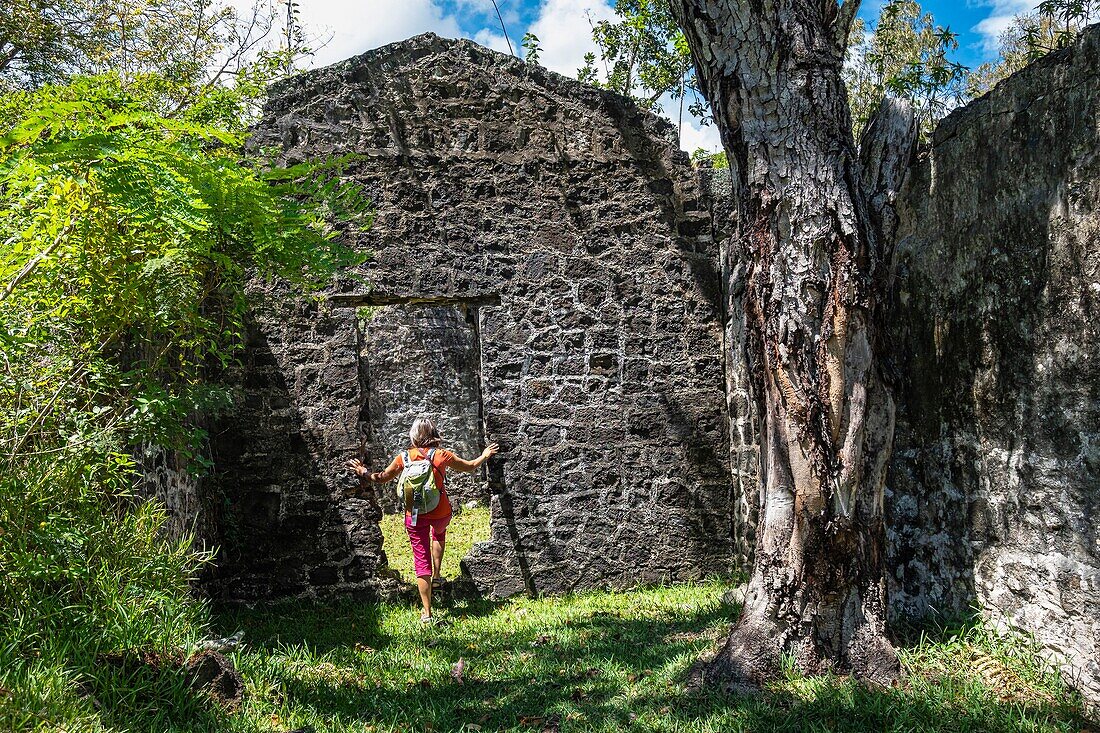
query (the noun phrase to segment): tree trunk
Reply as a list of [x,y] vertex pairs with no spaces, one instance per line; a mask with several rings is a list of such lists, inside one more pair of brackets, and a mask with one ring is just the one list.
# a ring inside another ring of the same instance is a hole
[[[729,157],[738,205],[737,237],[750,267],[745,299],[750,370],[760,418],[760,505],[754,564],[743,612],[721,652],[703,673],[712,679],[755,684],[777,673],[783,655],[809,675],[834,670],[885,683],[899,676],[899,663],[885,632],[883,488],[894,428],[894,407],[877,362],[880,310],[886,299],[890,258],[880,233],[881,212],[871,212],[862,183],[841,74],[845,45],[859,1],[813,0],[671,0]],[[887,177],[899,166],[884,166],[874,174]]]

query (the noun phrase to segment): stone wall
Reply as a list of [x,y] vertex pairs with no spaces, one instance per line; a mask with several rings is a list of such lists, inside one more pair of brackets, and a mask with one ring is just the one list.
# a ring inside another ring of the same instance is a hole
[[201,466],[189,464],[181,454],[151,445],[143,445],[135,452],[136,490],[141,497],[158,501],[165,509],[166,521],[162,531],[167,540],[175,542],[188,538],[193,540],[197,549],[204,550],[211,549],[218,529],[209,505],[209,500],[202,478],[203,470]]
[[[384,330],[367,322],[361,345],[352,306],[398,303],[469,304],[480,346],[481,430],[471,410],[452,416],[473,424],[447,427],[460,452],[476,452],[461,440],[499,441],[504,451],[488,467],[492,538],[476,546],[465,566],[481,589],[498,596],[685,579],[730,572],[736,563],[723,366],[725,292],[707,201],[672,126],[628,101],[474,45],[425,35],[302,75],[276,89],[252,138],[253,145],[281,147],[286,163],[354,152],[349,173],[378,208],[370,231],[345,231],[344,241],[373,255],[367,264],[332,288],[328,313],[305,301],[260,310],[244,370],[245,403],[218,446],[219,484],[249,530],[222,557],[222,592],[240,597],[311,594],[370,588],[384,563],[373,514],[338,494],[349,478],[339,465],[366,445],[378,470],[395,447],[386,442],[413,410],[431,411],[392,381],[395,364],[369,344]],[[392,327],[424,330],[425,309],[407,311]],[[443,362],[425,369],[423,383],[446,384],[448,367]],[[391,419],[371,409],[400,402],[408,412]]]
[[931,151],[916,165],[900,203],[899,288],[893,327],[895,367],[900,383],[898,425],[889,496],[893,604],[900,615],[962,612],[975,602],[996,622],[1034,635],[1070,679],[1096,702],[1100,697],[1100,322],[1097,318],[1100,284],[1100,29],[1092,28],[1075,47],[1053,54],[1000,84],[991,93],[949,116],[938,126]]
[[392,585],[382,547],[379,507],[370,500],[347,497],[347,490],[358,485],[342,464],[361,452],[365,381],[359,359],[360,343],[354,309],[331,309],[314,299],[291,299],[283,289],[256,284],[251,293],[255,305],[248,327],[248,339],[241,365],[226,376],[239,390],[238,408],[216,426],[211,435],[214,470],[206,482],[214,505],[220,507],[217,559],[205,583],[215,597],[243,600],[284,596],[372,595]]
[[[348,171],[378,206],[369,231],[344,231],[345,242],[374,255],[359,271],[333,285],[325,305],[263,289],[240,381],[242,408],[213,435],[222,553],[211,587],[236,598],[376,592],[391,586],[378,528],[379,501],[347,499],[345,459],[365,452],[376,470],[396,451],[415,413],[436,416],[453,449],[472,457],[487,440],[504,446],[483,480],[455,486],[456,497],[488,497],[492,512],[491,539],[476,546],[464,567],[483,591],[499,596],[695,578],[734,569],[751,548],[756,504],[756,441],[743,352],[740,303],[745,263],[725,244],[731,219],[728,178],[718,171],[699,176],[676,145],[673,127],[624,100],[471,44],[424,35],[298,77],[275,90],[252,144],[279,147],[288,163],[347,153],[358,155]],[[889,335],[898,402],[897,440],[887,488],[890,595],[895,618],[964,614],[975,602],[996,622],[1034,634],[1074,683],[1095,699],[1100,693],[1100,553],[1096,525],[1100,488],[1100,338],[1093,308],[1100,295],[1100,131],[1100,39],[1093,29],[1079,44],[1025,70],[942,122],[901,197],[897,295]],[[360,305],[372,306],[370,320],[355,317]]]

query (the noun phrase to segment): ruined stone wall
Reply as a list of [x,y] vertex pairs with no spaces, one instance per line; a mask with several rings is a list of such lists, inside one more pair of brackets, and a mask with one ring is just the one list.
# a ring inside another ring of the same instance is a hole
[[202,477],[204,469],[196,464],[189,465],[184,457],[173,451],[169,451],[157,446],[143,445],[135,452],[136,490],[143,498],[156,500],[163,506],[166,516],[166,521],[162,530],[164,537],[170,541],[175,542],[189,538],[193,540],[197,549],[206,550],[211,549],[218,529],[212,513]]
[[752,393],[746,341],[746,324],[743,301],[748,271],[747,263],[734,238],[736,216],[732,176],[729,168],[717,169],[702,167],[700,173],[712,214],[712,232],[719,245],[719,264],[726,287],[726,317],[723,352],[725,379],[725,407],[730,430],[729,459],[732,488],[734,531],[737,553],[743,564],[753,554],[760,501],[758,429]]
[[[280,147],[286,163],[354,152],[348,175],[362,185],[378,210],[370,231],[345,231],[345,241],[374,255],[358,272],[333,287],[333,305],[430,301],[437,304],[473,302],[480,348],[480,386],[484,441],[499,441],[505,450],[488,466],[492,538],[476,547],[465,565],[481,588],[497,596],[694,578],[730,572],[736,564],[724,390],[722,275],[707,202],[672,126],[629,102],[472,44],[425,35],[298,77],[274,91],[252,144]],[[339,498],[340,464],[368,442],[374,469],[382,468],[390,427],[370,406],[390,399],[387,366],[372,347],[369,323],[360,345],[352,307],[323,312],[298,304],[299,312],[260,311],[245,373],[247,399],[220,447],[219,471],[230,502],[245,503],[250,535],[222,559],[230,576],[221,587],[237,595],[300,595],[368,587],[379,573],[381,552],[371,513]]]
[[331,309],[315,298],[291,298],[283,288],[257,285],[251,291],[254,307],[249,321],[246,348],[240,365],[224,376],[240,392],[236,409],[213,428],[211,438],[214,470],[205,482],[213,505],[219,508],[216,564],[209,572],[205,585],[215,597],[240,600],[284,596],[372,595],[393,583],[383,572],[387,564],[383,554],[378,505],[366,499],[348,498],[346,490],[358,485],[342,464],[361,451],[365,379],[359,361],[360,344],[354,309]]
[[[327,304],[270,293],[255,312],[252,338],[240,373],[241,409],[213,435],[223,548],[214,586],[237,598],[375,591],[388,586],[374,501],[344,498],[346,458],[364,452],[377,470],[398,449],[413,414],[434,412],[453,447],[471,456],[494,439],[505,447],[484,482],[470,481],[469,497],[489,495],[492,539],[477,546],[465,565],[482,589],[497,596],[686,579],[733,569],[751,546],[756,504],[756,441],[741,332],[744,264],[725,244],[731,222],[726,174],[708,172],[705,188],[675,143],[675,130],[624,100],[465,42],[425,35],[299,77],[277,88],[252,143],[281,148],[286,163],[356,153],[348,173],[378,206],[372,229],[344,232],[345,242],[374,255],[358,272],[333,286]],[[1020,73],[942,123],[902,194],[897,295],[889,333],[898,404],[897,440],[887,488],[890,596],[896,618],[965,612],[975,600],[995,621],[1035,634],[1078,687],[1096,697],[1100,570],[1096,524],[1100,462],[1100,346],[1093,306],[1100,295],[1099,39],[1093,30],[1078,45]],[[353,306],[388,304],[360,322]]]
[[1100,700],[1100,331],[1096,307],[1100,298],[1100,30],[1094,28],[1074,47],[1052,55],[998,85],[993,92],[949,116],[938,126],[931,151],[915,168],[900,204],[899,285],[893,325],[894,367],[900,383],[898,425],[888,498],[894,609],[901,615],[962,612],[975,600],[992,620],[1034,635],[1070,679],[1094,700]]

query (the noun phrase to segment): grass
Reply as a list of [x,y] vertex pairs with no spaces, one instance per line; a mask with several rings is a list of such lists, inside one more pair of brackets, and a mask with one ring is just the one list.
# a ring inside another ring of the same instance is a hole
[[[489,539],[490,511],[488,507],[476,506],[455,513],[447,529],[445,550],[442,571],[443,577],[452,577],[458,574],[458,562],[468,554],[475,543]],[[413,559],[407,531],[404,525],[404,516],[400,514],[385,514],[380,524],[383,536],[383,547],[389,561],[390,568],[399,571],[404,579],[411,580],[415,577]]]
[[[79,682],[28,670],[2,669],[1,682],[35,690],[35,708],[25,715],[3,711],[19,700],[0,683],[0,721],[34,721],[44,730],[238,733],[432,731],[539,731],[631,731],[708,732],[818,731],[1099,732],[1081,713],[1080,702],[1024,643],[998,638],[976,622],[910,633],[898,645],[908,678],[894,689],[872,689],[842,676],[804,677],[790,670],[756,696],[742,697],[688,689],[683,682],[692,664],[716,650],[738,610],[719,601],[728,584],[711,581],[621,592],[592,592],[557,598],[519,598],[501,602],[440,597],[436,608],[445,625],[422,627],[413,603],[301,602],[215,609],[212,631],[219,637],[243,629],[246,643],[231,654],[246,683],[246,696],[240,709],[226,712],[187,687],[177,664],[101,664]],[[456,515],[449,529],[444,575],[455,575],[459,559],[488,534],[488,510],[474,508]],[[392,566],[412,580],[411,551],[400,516],[383,520],[386,550]],[[464,667],[460,681],[452,672],[460,660]]]
[[[1025,644],[996,637],[977,622],[909,634],[898,647],[908,678],[894,689],[872,689],[842,676],[804,677],[790,670],[756,696],[744,697],[687,689],[686,672],[719,645],[738,610],[719,601],[728,584],[711,581],[621,592],[598,591],[558,598],[519,598],[501,602],[440,597],[436,611],[447,623],[425,628],[413,603],[301,602],[215,609],[212,631],[219,637],[243,629],[245,644],[230,654],[246,682],[246,696],[239,710],[225,711],[187,687],[177,662],[151,664],[105,658],[78,680],[9,665],[0,671],[0,730],[37,728],[41,730],[241,733],[431,731],[538,731],[657,731],[707,733],[782,731],[876,731],[1027,732],[1054,731],[1100,733],[1082,714],[1079,701]],[[457,514],[450,528],[445,574],[455,574],[459,559],[488,532],[488,510],[474,509]],[[383,527],[390,563],[411,580],[411,551],[399,517],[386,517]],[[35,691],[33,709],[4,711],[21,702],[4,684]],[[460,681],[452,671],[460,659],[464,667]]]
[[[560,598],[516,599],[501,603],[442,599],[447,625],[423,628],[412,605],[341,603],[224,610],[217,619],[224,632],[243,628],[248,645],[233,655],[246,680],[248,695],[242,710],[225,718],[225,731],[279,731],[305,728],[317,731],[701,731],[1090,731],[1076,699],[1025,647],[996,638],[976,623],[914,636],[901,652],[909,677],[893,689],[869,689],[846,677],[806,678],[790,672],[756,697],[732,697],[713,691],[691,692],[682,683],[689,666],[719,643],[736,612],[718,600],[726,586],[714,582],[618,592],[595,592]],[[460,658],[466,666],[461,684],[451,674]]]

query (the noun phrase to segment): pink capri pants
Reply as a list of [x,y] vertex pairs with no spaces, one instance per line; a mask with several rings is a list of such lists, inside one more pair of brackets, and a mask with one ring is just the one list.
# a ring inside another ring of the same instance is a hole
[[432,540],[441,541],[445,539],[446,529],[451,519],[450,516],[432,520],[427,520],[422,517],[418,519],[417,525],[412,527],[409,523],[411,517],[406,516],[405,523],[413,552],[415,572],[417,577],[432,576],[431,554],[430,549]]

